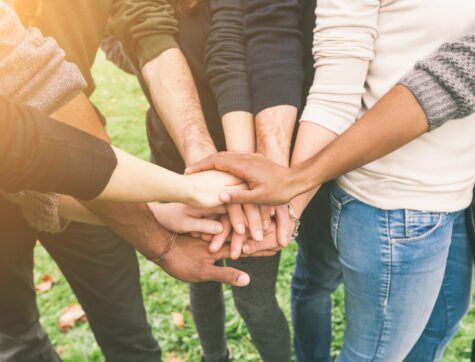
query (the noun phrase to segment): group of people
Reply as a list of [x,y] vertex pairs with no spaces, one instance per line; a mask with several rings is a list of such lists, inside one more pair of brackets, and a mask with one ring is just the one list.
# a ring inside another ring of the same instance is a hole
[[[275,297],[280,251],[296,238],[299,245],[292,285],[292,315],[296,359],[305,362],[329,361],[332,338],[331,295],[343,281],[345,292],[346,327],[339,362],[376,361],[441,361],[445,349],[469,307],[471,299],[474,231],[475,125],[475,2],[468,0],[279,0],[15,0],[0,2],[0,155],[0,291],[0,360],[8,362],[61,361],[39,320],[32,277],[34,247],[38,239],[58,264],[88,316],[89,323],[107,361],[160,361],[161,351],[147,321],[141,290],[136,250],[177,279],[189,282],[191,309],[201,343],[203,362],[232,361],[232,352],[226,343],[223,283],[231,285],[234,302],[264,362],[290,362],[292,349],[288,322]],[[110,145],[101,113],[87,100],[96,87],[90,70],[100,47],[114,64],[137,77],[150,104],[146,122],[152,162],[146,162]]]

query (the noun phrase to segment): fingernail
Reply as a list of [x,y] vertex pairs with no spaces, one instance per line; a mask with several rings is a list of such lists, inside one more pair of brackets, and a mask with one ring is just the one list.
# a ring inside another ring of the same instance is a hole
[[266,230],[270,227],[271,223],[271,221],[269,220],[264,220],[263,223],[264,230]]
[[231,255],[231,259],[237,259],[239,256],[239,251],[234,249],[233,251],[232,249]]
[[188,167],[185,169],[185,174],[189,173],[191,169],[192,168]]
[[238,224],[236,227],[236,231],[240,234],[244,234],[245,232],[245,226],[242,224]]
[[220,193],[220,200],[224,203],[229,203],[231,200],[230,195],[226,193],[222,193],[221,195]]
[[215,231],[214,229],[215,234],[218,234],[222,232],[223,230],[223,226],[220,224],[216,224],[215,229],[214,227]]
[[243,286],[244,286],[248,285],[250,281],[250,277],[246,274],[245,275],[244,273],[239,275],[237,281],[238,285]]
[[255,232],[255,240],[258,241],[262,241],[263,239],[263,231],[261,230],[259,230]]
[[249,254],[250,250],[250,248],[248,244],[244,244],[243,249],[243,253],[245,254]]

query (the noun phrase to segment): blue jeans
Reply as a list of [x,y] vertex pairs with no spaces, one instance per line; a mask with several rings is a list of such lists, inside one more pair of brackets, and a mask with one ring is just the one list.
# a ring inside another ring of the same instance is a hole
[[331,238],[330,229],[330,193],[332,184],[325,184],[308,206],[301,217],[301,225],[298,238],[299,247],[295,272],[292,279],[292,318],[294,329],[294,344],[297,360],[303,362],[331,362],[330,351],[332,336],[332,294],[339,285],[342,277],[341,269],[336,248]]
[[455,332],[469,305],[471,289],[472,262],[466,225],[463,211],[451,213],[425,212],[413,210],[382,210],[361,202],[335,186],[331,195],[332,212],[331,219],[331,233],[338,249],[345,288],[345,305],[347,322],[344,344],[338,362],[371,361],[397,362],[402,361],[426,361],[440,360],[444,348]]

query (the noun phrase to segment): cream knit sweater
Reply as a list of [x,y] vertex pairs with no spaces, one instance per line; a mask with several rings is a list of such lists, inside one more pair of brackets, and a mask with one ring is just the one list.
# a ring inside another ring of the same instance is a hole
[[[338,134],[343,132],[407,73],[418,60],[426,58],[443,43],[457,38],[475,25],[475,0],[456,0],[448,2],[444,0],[318,0],[317,5],[317,19],[313,49],[316,62],[316,76],[301,120],[316,123]],[[475,177],[475,115],[453,122],[449,122],[385,157],[340,177],[337,181],[343,189],[360,200],[373,206],[385,209],[396,209],[403,208],[447,212],[464,209],[470,204]]]

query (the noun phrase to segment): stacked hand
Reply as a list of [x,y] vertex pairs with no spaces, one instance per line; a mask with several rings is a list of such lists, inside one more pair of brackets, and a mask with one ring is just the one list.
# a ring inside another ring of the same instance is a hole
[[[225,164],[229,161],[247,160],[248,154],[239,154],[227,153],[218,155],[218,157],[226,157],[224,163],[218,163],[216,168],[224,169],[246,176],[246,181],[251,180],[250,185],[237,178],[226,173],[209,170],[214,167],[213,158],[209,158],[188,169],[188,178],[194,182],[195,197],[194,202],[206,206],[213,206],[219,203],[232,201],[226,205],[227,214],[222,216],[223,208],[213,215],[201,211],[201,216],[206,216],[213,219],[204,221],[201,226],[196,225],[194,230],[189,229],[194,237],[200,237],[204,240],[210,242],[210,252],[215,253],[221,250],[226,241],[230,241],[231,259],[240,258],[244,245],[251,245],[252,254],[269,249],[267,254],[271,255],[288,244],[290,236],[294,230],[294,226],[290,220],[286,204],[278,206],[255,205],[260,201],[246,196],[250,192],[248,187],[256,187],[256,182],[249,178],[249,174],[261,166],[257,164],[252,164],[252,169],[245,172],[245,167],[222,167],[221,164]],[[287,173],[287,168],[281,167],[259,155],[251,155],[257,162]],[[239,200],[226,198],[228,194],[233,194],[243,192],[249,203],[240,204]],[[213,223],[213,230],[221,230],[217,232],[209,231]],[[271,177],[281,177],[272,172]],[[191,174],[191,172],[202,170],[202,172]],[[221,227],[217,227],[218,219]],[[279,204],[277,201],[271,204]],[[173,222],[169,226],[173,228]],[[262,243],[259,247],[258,243]]]

